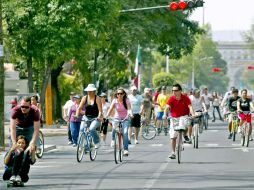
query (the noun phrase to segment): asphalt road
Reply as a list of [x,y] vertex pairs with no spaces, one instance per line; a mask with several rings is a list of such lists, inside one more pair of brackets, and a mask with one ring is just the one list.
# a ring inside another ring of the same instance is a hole
[[[226,190],[233,189],[254,189],[254,166],[253,162],[254,154],[254,144],[252,141],[249,148],[241,147],[239,137],[237,135],[237,141],[228,140],[227,137],[226,123],[218,122],[212,124],[208,130],[204,131],[200,138],[199,149],[194,149],[192,145],[185,144],[185,149],[182,155],[182,163],[178,165],[177,160],[172,160],[168,158],[169,153],[169,137],[162,135],[150,141],[140,139],[140,144],[130,146],[130,155],[120,164],[115,164],[113,156],[113,150],[108,146],[100,148],[96,159],[93,163],[89,159],[87,154],[81,163],[76,162],[76,148],[67,145],[66,138],[59,136],[45,138],[45,144],[56,144],[57,148],[46,153],[43,158],[31,167],[29,182],[21,189],[42,189],[46,190],[59,189],[123,189],[127,189],[131,190],[138,189],[218,189]],[[108,136],[108,145],[110,141],[110,136]],[[0,174],[4,171],[0,169]],[[4,181],[0,181],[2,185]]]

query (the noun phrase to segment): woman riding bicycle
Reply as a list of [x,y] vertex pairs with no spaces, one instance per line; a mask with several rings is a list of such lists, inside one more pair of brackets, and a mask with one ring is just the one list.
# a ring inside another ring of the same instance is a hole
[[[131,115],[132,117],[131,107],[130,103],[127,97],[127,95],[123,88],[119,88],[117,91],[109,109],[108,114],[107,112],[107,117],[110,116],[114,108],[114,111],[115,109],[114,119],[119,120],[124,120],[123,123],[122,127],[123,135],[124,155],[126,156],[128,156],[129,152],[128,151],[128,129],[130,125],[130,123],[129,119],[125,119],[129,116],[127,115]],[[117,128],[118,122],[113,121],[112,138],[111,146],[114,146],[115,130],[116,126]]]
[[[238,118],[239,116],[240,121],[239,126],[239,132],[243,131],[242,130],[243,124],[245,121],[250,124],[250,141],[252,141],[253,140],[252,135],[252,128],[251,117],[250,108],[253,112],[254,108],[253,104],[251,100],[251,99],[248,98],[247,93],[247,89],[243,89],[242,91],[241,89],[241,98],[238,100],[237,105],[237,110],[239,113]],[[243,112],[245,112],[250,112],[247,114]]]
[[[101,121],[103,120],[102,111],[102,106],[101,99],[100,97],[96,95],[96,88],[94,84],[90,84],[83,90],[87,92],[87,95],[83,97],[82,98],[82,99],[77,110],[76,115],[78,117],[82,111],[82,110],[85,105],[85,112],[84,116],[88,117],[90,119],[95,118],[99,118],[94,120],[93,120],[89,127],[95,146],[96,149],[99,148],[99,144],[100,140],[98,135],[96,129],[101,126]],[[81,122],[80,131],[83,131],[85,126],[81,125],[83,124]]]

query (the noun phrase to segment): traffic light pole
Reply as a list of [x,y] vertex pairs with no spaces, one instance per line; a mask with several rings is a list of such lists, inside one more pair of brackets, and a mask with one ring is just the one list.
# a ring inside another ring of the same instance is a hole
[[123,10],[119,11],[120,13],[131,12],[140,11],[147,10],[158,9],[163,8],[167,8],[170,6],[168,5],[164,5],[166,6],[162,6],[148,7],[141,8],[131,9]]

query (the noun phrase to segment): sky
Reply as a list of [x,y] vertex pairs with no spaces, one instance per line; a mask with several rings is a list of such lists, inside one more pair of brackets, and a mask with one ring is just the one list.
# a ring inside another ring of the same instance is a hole
[[[204,5],[204,19],[205,23],[210,23],[213,31],[224,30],[239,30],[241,31],[250,30],[250,29],[251,24],[254,24],[254,0],[204,0],[205,4]],[[200,25],[202,25],[203,12],[203,8],[197,8],[191,17],[192,20],[196,20],[199,21]]]

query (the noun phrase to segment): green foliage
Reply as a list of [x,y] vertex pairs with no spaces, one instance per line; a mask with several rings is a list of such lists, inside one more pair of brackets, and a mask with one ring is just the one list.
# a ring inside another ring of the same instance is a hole
[[173,75],[169,73],[162,72],[162,73],[155,74],[153,77],[153,84],[155,87],[162,86],[172,86],[174,82],[176,82]]

